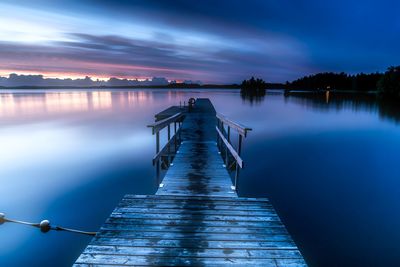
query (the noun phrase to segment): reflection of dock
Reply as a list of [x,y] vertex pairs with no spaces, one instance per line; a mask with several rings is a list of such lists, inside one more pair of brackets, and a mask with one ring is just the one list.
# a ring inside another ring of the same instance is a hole
[[[216,266],[225,265],[254,266],[306,266],[302,256],[273,208],[267,199],[246,198],[238,197],[236,192],[239,169],[244,166],[240,154],[242,140],[250,129],[231,121],[220,115],[216,115],[214,108],[208,99],[198,99],[190,112],[182,110],[151,125],[157,140],[157,153],[153,160],[158,170],[163,167],[168,169],[156,195],[149,196],[133,195],[126,195],[76,262],[76,266],[113,265],[128,266]],[[168,142],[164,148],[160,149],[159,131],[168,127]],[[231,141],[231,130],[236,130],[239,134],[239,144],[236,151]],[[233,185],[228,170],[236,169]],[[171,124],[175,126],[171,137]]]

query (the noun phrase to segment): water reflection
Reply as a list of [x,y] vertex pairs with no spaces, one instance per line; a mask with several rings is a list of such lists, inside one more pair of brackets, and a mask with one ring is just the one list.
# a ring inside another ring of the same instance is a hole
[[[75,92],[71,93],[47,93],[44,95],[44,99],[39,98],[38,101],[46,110],[51,113],[58,112],[66,112],[83,111],[89,109],[89,93],[79,92]],[[25,109],[24,104],[18,108]],[[25,104],[25,106],[27,101],[20,102]],[[41,109],[36,109],[39,111]]]
[[379,114],[381,118],[388,119],[393,121],[397,123],[400,123],[400,103],[396,101],[392,101],[380,99],[379,101],[378,99],[379,110]]
[[[55,223],[74,228],[93,230],[98,229],[124,194],[153,194],[157,188],[155,172],[151,162],[155,149],[154,137],[146,126],[154,120],[154,114],[171,105],[176,105],[192,97],[210,97],[218,112],[254,128],[245,141],[243,155],[247,165],[239,181],[239,193],[243,196],[269,198],[311,266],[397,266],[400,261],[397,245],[400,241],[400,216],[395,211],[400,209],[400,193],[398,160],[400,125],[391,122],[400,120],[398,104],[383,102],[370,96],[341,96],[331,93],[327,102],[326,95],[301,95],[284,97],[281,91],[268,91],[261,101],[242,99],[238,90],[105,90],[87,91],[83,90],[65,91],[56,90],[0,92],[0,211],[12,217],[30,221],[39,221],[46,218]],[[0,266],[70,266],[89,242],[85,237],[60,233],[42,234],[31,229],[4,223],[0,228]]]
[[[147,104],[153,102],[153,93],[150,91],[135,91],[117,92],[105,91],[75,92],[60,92],[8,93],[4,93],[0,94],[0,118],[4,118],[18,116],[22,115],[27,116],[31,116],[40,115],[44,113],[50,114],[55,113],[65,113],[89,111],[102,110],[108,110],[113,108],[113,106],[122,107],[127,107],[139,104]],[[170,99],[177,97],[173,94],[168,94]]]
[[241,94],[240,92],[241,97],[246,104],[246,102],[250,103],[250,105],[256,104],[260,104],[264,99],[266,95],[266,91],[265,90],[261,92],[257,93],[251,93],[241,90]]
[[351,110],[355,112],[368,112],[374,114],[378,113],[381,119],[388,119],[397,123],[400,123],[400,103],[398,102],[381,99],[374,94],[350,93],[339,93],[335,92],[325,93],[301,92],[292,92],[291,94],[286,96],[285,101],[293,102],[303,106],[321,111],[329,111],[334,110],[338,111],[345,110]]

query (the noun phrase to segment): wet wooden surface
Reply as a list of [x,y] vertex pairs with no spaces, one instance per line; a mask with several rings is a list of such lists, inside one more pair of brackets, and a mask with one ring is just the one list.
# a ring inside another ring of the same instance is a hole
[[187,113],[182,126],[182,143],[156,195],[126,195],[119,204],[97,234],[77,260],[75,266],[224,266],[228,265],[239,266],[306,266],[301,254],[270,203],[266,198],[241,198],[231,189],[232,183],[216,145],[215,118],[215,111],[209,99],[198,99],[192,113]]
[[155,120],[157,121],[162,120],[180,112],[184,112],[187,111],[187,107],[180,106],[182,107],[176,106],[172,106],[160,112],[155,115]]
[[215,129],[216,121],[216,112],[210,100],[206,99],[198,99],[192,111],[186,114],[181,130],[182,142],[176,155],[162,182],[162,187],[160,187],[156,194],[161,195],[179,195],[196,196],[200,195],[213,196],[237,197],[236,192],[231,189],[232,183],[223,161],[218,151],[216,140],[216,133]]

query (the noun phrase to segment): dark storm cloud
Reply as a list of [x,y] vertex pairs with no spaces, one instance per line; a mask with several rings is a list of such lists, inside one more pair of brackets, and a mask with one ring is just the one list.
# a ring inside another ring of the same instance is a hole
[[258,38],[266,40],[275,33],[292,36],[302,42],[308,48],[310,59],[316,69],[329,70],[372,71],[381,70],[389,65],[399,63],[400,57],[398,50],[400,43],[400,17],[397,13],[400,9],[400,2],[388,0],[384,1],[371,0],[359,1],[349,1],[339,0],[335,1],[305,0],[290,1],[286,0],[278,1],[263,0],[258,1],[188,1],[123,1],[122,5],[114,5],[109,1],[99,1],[105,7],[110,7],[115,12],[128,12],[132,10],[139,10],[143,17],[149,17],[153,20],[159,20],[169,25],[216,32],[221,35],[226,35],[239,38]]
[[[77,1],[29,1],[13,0],[10,4],[45,10],[70,16],[85,17],[100,24],[105,20],[135,25],[148,25],[153,31],[150,38],[139,38],[134,31],[103,34],[100,28],[84,29],[79,33],[65,32],[70,38],[66,41],[52,43],[45,46],[14,44],[19,52],[18,45],[24,47],[24,53],[34,57],[52,57],[103,64],[142,66],[143,70],[137,70],[139,75],[165,75],[171,78],[201,79],[216,82],[236,82],[250,75],[259,75],[273,81],[283,81],[314,72],[327,71],[371,72],[384,70],[387,66],[398,64],[400,60],[400,55],[397,51],[400,44],[400,21],[397,12],[400,7],[399,2],[387,0],[344,1],[290,0],[272,1],[268,0],[250,1],[223,0],[219,1],[156,1],[152,0],[128,1],[81,0]],[[187,36],[194,37],[198,36],[200,41],[196,40],[190,42],[184,41]],[[121,68],[115,69],[108,67],[109,73],[122,72]],[[41,51],[34,55],[29,53],[29,49]],[[81,64],[77,69],[85,71]],[[126,74],[134,75],[133,69]],[[101,69],[100,72],[105,73],[107,69]]]
[[[0,42],[0,64],[8,64],[13,70],[41,70],[47,72],[53,70],[59,72],[75,72],[90,73],[94,75],[105,74],[124,76],[164,76],[169,78],[192,79],[202,77],[204,81],[216,82],[221,81],[225,82],[236,81],[245,77],[245,72],[261,75],[266,71],[282,69],[291,69],[291,66],[282,66],[281,60],[266,53],[260,56],[258,52],[251,51],[241,54],[237,50],[221,49],[211,52],[189,46],[172,44],[155,41],[132,39],[114,35],[101,36],[77,33],[68,33],[74,41],[55,42],[49,45],[34,45]],[[31,62],[37,62],[33,66],[26,62],[27,58]],[[260,64],[266,66],[260,68]],[[239,70],[238,65],[242,66]]]

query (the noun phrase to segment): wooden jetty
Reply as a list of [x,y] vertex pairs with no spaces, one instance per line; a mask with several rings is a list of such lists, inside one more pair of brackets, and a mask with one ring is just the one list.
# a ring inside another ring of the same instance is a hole
[[[301,254],[267,198],[248,198],[238,197],[236,190],[239,171],[243,166],[243,161],[240,157],[242,140],[251,129],[234,122],[215,112],[213,105],[208,99],[197,99],[194,105],[190,107],[169,109],[156,115],[156,123],[150,125],[156,137],[156,154],[153,160],[159,173],[161,168],[168,169],[155,195],[126,195],[115,209],[96,235],[77,260],[74,266],[222,266],[228,265],[241,266],[307,266]],[[168,143],[160,150],[160,130],[168,128]],[[238,133],[239,141],[236,151],[231,141],[231,129]],[[235,173],[233,183],[228,171],[233,169]],[[173,124],[173,136],[170,135]]]

